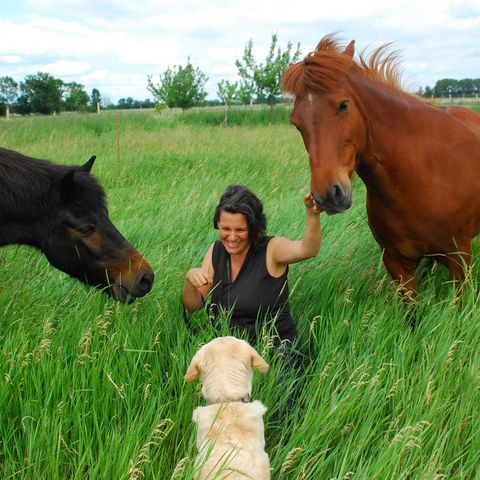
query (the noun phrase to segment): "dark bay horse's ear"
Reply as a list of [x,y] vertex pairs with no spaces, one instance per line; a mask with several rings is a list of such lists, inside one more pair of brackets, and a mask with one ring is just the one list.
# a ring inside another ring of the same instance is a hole
[[74,177],[76,170],[75,168],[71,168],[59,181],[53,184],[50,191],[58,201],[58,197],[64,203],[68,202],[72,194],[74,183],[75,182]]
[[347,55],[351,58],[353,58],[355,51],[355,40],[352,40],[345,49],[343,53],[343,54]]
[[78,168],[80,169],[77,170],[85,172],[90,173],[92,167],[95,161],[96,157],[96,155],[93,155],[85,164]]
[[83,165],[79,167],[74,167],[68,170],[60,180],[57,184],[57,195],[59,194],[61,201],[64,203],[68,202],[71,197],[74,187],[75,180],[74,177],[76,172],[80,172],[89,173],[94,163],[96,156],[94,155]]

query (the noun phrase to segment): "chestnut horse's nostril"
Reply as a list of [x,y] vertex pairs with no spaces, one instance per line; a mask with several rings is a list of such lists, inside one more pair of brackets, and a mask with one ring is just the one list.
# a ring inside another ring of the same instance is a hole
[[323,204],[322,200],[318,195],[316,192],[312,191],[311,193],[315,202],[320,206]]
[[344,192],[342,188],[338,183],[333,183],[330,190],[330,195],[333,203],[337,206],[339,206],[343,204],[345,196]]

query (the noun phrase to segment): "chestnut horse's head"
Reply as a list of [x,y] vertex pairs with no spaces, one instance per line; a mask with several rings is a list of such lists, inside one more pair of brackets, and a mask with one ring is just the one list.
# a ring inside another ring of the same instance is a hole
[[52,265],[87,284],[103,289],[121,303],[129,302],[148,293],[152,287],[154,275],[150,266],[139,253],[132,247],[111,222],[106,207],[103,188],[90,173],[95,157],[92,157],[85,165],[67,169],[51,187],[49,193],[50,209],[55,212],[42,222],[39,247]]
[[285,73],[282,84],[283,90],[293,93],[296,97],[290,120],[300,132],[309,156],[311,176],[311,191],[316,202],[329,214],[343,212],[352,205],[352,190],[351,181],[359,152],[366,146],[366,128],[347,75],[356,65],[353,60],[354,42],[352,41],[345,50],[340,51],[330,35],[321,40],[314,52],[310,54],[302,61],[290,66]]

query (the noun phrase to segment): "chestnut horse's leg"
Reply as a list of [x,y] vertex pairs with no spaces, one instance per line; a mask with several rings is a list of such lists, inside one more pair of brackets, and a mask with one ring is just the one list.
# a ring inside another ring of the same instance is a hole
[[385,250],[383,254],[383,261],[385,266],[393,279],[399,283],[401,296],[404,301],[410,301],[415,300],[416,294],[417,282],[415,274],[421,259],[412,259],[396,255],[389,251]]
[[471,265],[472,260],[471,253],[471,245],[469,241],[457,250],[459,251],[453,253],[447,254],[444,262],[449,271],[450,279],[455,286],[458,293],[461,293],[461,288],[464,282],[467,270]]

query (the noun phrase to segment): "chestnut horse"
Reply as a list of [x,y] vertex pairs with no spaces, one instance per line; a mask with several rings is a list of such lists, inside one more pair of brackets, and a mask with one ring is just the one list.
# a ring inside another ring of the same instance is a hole
[[91,158],[85,165],[76,167],[57,165],[44,160],[33,159],[16,152],[0,148],[0,246],[11,244],[26,244],[40,249],[53,266],[87,284],[103,289],[119,302],[129,302],[148,293],[152,287],[154,276],[150,266],[142,257],[125,239],[110,221],[106,207],[104,190],[90,172],[96,156]]
[[414,297],[417,287],[416,270],[422,258],[429,256],[447,267],[453,281],[458,284],[464,279],[466,266],[471,265],[471,239],[480,232],[480,116],[462,107],[443,108],[428,104],[400,89],[398,56],[385,45],[375,50],[368,58],[363,54],[355,62],[353,40],[343,51],[333,35],[322,38],[315,50],[302,61],[290,66],[284,74],[282,88],[296,96],[291,121],[301,133],[310,160],[311,190],[316,202],[329,214],[342,212],[350,207],[352,200],[351,174],[356,171],[366,186],[368,222],[375,238],[383,250],[383,261],[391,276],[400,283],[406,294]]

